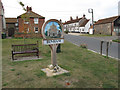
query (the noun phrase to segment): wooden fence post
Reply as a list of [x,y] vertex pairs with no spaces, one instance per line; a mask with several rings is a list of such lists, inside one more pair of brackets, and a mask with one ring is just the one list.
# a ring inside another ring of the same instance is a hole
[[108,50],[109,42],[107,42],[106,45],[106,56],[108,59]]
[[102,49],[103,41],[101,41],[100,52],[101,56],[102,54]]

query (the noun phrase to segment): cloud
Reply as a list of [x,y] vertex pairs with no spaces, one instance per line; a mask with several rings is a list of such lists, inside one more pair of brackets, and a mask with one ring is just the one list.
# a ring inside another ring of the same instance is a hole
[[93,8],[94,12],[94,19],[97,20],[100,18],[104,18],[109,16],[113,16],[118,14],[117,9],[118,1],[120,0],[2,0],[3,3],[5,7],[5,16],[8,17],[16,17],[23,13],[24,12],[21,7],[18,3],[18,1],[22,1],[26,6],[29,5],[27,6],[32,6],[34,12],[35,12],[41,15],[46,17],[46,20],[51,19],[62,19],[62,21],[66,21],[69,20],[69,19],[71,15],[74,19],[75,18],[77,17],[75,16],[82,17],[83,13],[84,15],[85,13],[87,18],[91,18],[91,14],[89,12],[88,14],[88,9],[91,8]]

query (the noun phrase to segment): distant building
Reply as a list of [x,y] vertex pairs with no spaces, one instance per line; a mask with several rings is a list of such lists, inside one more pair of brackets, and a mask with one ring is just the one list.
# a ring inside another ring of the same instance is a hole
[[6,27],[7,35],[8,37],[12,37],[15,33],[16,32],[18,32],[18,22],[17,18],[5,18],[6,22]]
[[19,24],[18,28],[19,26],[19,31],[17,32],[22,33],[36,33],[41,32],[42,26],[45,20],[45,17],[42,16],[32,11],[32,8],[27,6],[27,10],[26,13],[23,14],[17,17],[18,21],[18,26]]
[[108,18],[98,20],[94,25],[95,32],[93,33],[98,34],[111,35],[120,35],[120,16],[116,16]]
[[48,34],[47,36],[54,37],[52,38],[57,37],[57,28],[54,24],[54,22],[52,26],[50,26],[50,30],[49,28],[47,35]]
[[78,17],[77,15],[76,19],[74,19],[71,17],[70,16],[70,20],[64,23],[63,22],[64,27],[64,31],[68,30],[70,32],[75,32],[84,33],[88,33],[88,31],[91,25],[91,20],[90,19],[86,19],[85,15],[84,14],[82,18],[78,18]]
[[6,27],[4,14],[4,8],[2,3],[1,0],[0,1],[0,37],[1,39],[1,34],[4,33],[6,33],[6,29],[5,31]]
[[118,15],[120,15],[120,0],[118,3]]

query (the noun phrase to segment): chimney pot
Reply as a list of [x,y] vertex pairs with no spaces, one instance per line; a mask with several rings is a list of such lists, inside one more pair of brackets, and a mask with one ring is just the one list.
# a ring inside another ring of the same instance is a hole
[[76,16],[76,19],[78,19],[78,16]]
[[30,11],[32,11],[32,7],[28,7],[27,5],[27,12]]
[[84,13],[83,16],[84,20],[86,18]]
[[70,20],[73,20],[72,16],[71,15]]

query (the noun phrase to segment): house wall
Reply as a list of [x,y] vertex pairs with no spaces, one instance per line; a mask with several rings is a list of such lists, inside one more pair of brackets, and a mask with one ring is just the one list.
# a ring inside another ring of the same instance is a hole
[[4,8],[2,3],[1,0],[0,1],[0,38],[2,38],[2,34],[1,36],[2,32],[5,32],[6,31],[6,27],[4,14]]
[[3,28],[2,27],[2,16],[0,14],[0,39],[2,38],[2,34],[1,36]]
[[92,23],[92,21],[90,19],[85,26],[84,30],[87,34],[89,31],[89,29]]
[[74,32],[72,31],[79,32],[79,22],[75,22],[77,23],[73,23],[64,25],[64,31],[68,30],[70,32]]
[[23,19],[22,18],[18,18],[19,26],[19,32],[22,33],[26,31],[24,30],[29,28],[29,32],[28,33],[36,32],[34,30],[35,27],[38,27],[38,32],[41,32],[42,26],[45,20],[43,19],[41,19],[39,18],[38,24],[34,24],[34,18],[30,18],[30,20],[29,24],[25,24]]
[[111,35],[112,33],[111,34],[112,28],[112,23],[105,23],[107,24],[102,24],[94,25],[95,32],[93,33],[96,34],[100,34],[107,35]]
[[119,18],[115,20],[113,26],[114,24],[113,33],[111,34],[116,35],[120,35],[120,17],[117,17]]

